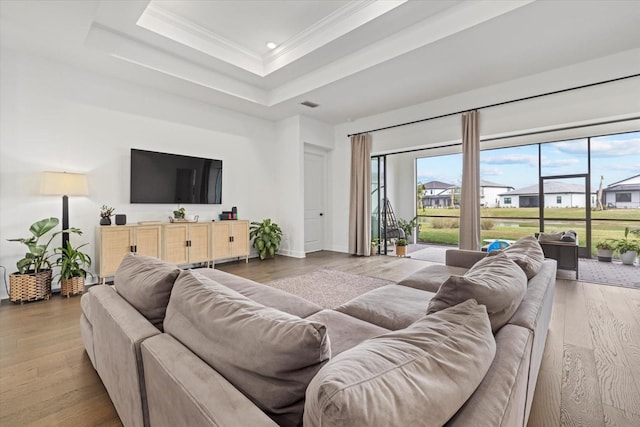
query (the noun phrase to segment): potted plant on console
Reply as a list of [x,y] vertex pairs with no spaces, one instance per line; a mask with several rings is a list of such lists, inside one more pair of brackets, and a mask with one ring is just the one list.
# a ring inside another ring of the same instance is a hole
[[[92,261],[89,255],[79,250],[89,243],[85,243],[75,248],[68,241],[65,247],[55,248],[55,252],[61,256],[56,261],[56,266],[60,266],[60,277],[59,281],[61,288],[60,292],[62,296],[67,296],[81,294],[84,292],[84,285],[87,274],[93,275],[85,269],[91,266]],[[77,234],[83,234],[79,229]]]
[[605,262],[612,262],[613,252],[616,248],[615,243],[611,240],[604,240],[596,243],[596,249],[597,249],[596,253],[598,261]]
[[636,234],[640,234],[640,229],[630,230],[629,227],[625,227],[624,238],[620,239],[616,242],[616,248],[620,256],[622,263],[628,265],[634,265],[637,256],[640,249],[640,241],[635,239],[629,238],[629,233]]
[[184,207],[182,207],[178,209],[173,211],[174,219],[183,220],[185,219],[186,211]]
[[10,239],[8,240],[25,244],[28,250],[23,258],[16,263],[18,271],[10,275],[10,302],[22,302],[49,299],[51,292],[52,273],[51,269],[52,263],[50,259],[49,246],[54,238],[64,231],[78,233],[78,229],[73,228],[53,233],[44,244],[39,241],[59,224],[59,219],[51,217],[40,220],[31,225],[29,229],[31,236],[27,238]]
[[252,239],[252,245],[258,252],[260,259],[263,260],[267,257],[274,257],[279,248],[282,237],[282,231],[278,225],[269,219],[266,219],[261,222],[251,222],[250,231],[250,239]]
[[100,221],[100,225],[111,225],[111,219],[110,219],[113,215],[115,209],[106,205],[102,205],[100,209],[100,215],[101,219]]

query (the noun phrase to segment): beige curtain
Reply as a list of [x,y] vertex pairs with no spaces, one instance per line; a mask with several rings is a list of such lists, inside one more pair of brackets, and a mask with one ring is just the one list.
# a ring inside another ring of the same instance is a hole
[[372,139],[370,133],[351,136],[351,167],[350,190],[349,231],[349,253],[357,255],[366,256],[370,256],[371,228],[371,155]]
[[477,110],[467,112],[462,115],[462,140],[463,168],[461,192],[461,201],[459,239],[459,249],[478,250],[481,248],[480,242],[481,238],[480,229],[480,185],[479,162],[480,151],[479,148],[479,114]]

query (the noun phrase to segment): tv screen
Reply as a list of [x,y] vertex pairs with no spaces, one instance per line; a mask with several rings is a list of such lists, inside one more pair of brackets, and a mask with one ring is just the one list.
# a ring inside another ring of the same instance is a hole
[[185,204],[221,204],[222,184],[222,161],[218,160],[164,153],[135,149],[131,149],[130,203]]

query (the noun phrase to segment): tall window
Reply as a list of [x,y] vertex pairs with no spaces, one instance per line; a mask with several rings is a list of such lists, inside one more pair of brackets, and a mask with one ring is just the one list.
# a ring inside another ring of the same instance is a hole
[[599,241],[607,239],[619,239],[623,237],[625,227],[636,228],[640,227],[640,195],[640,132],[624,133],[591,138],[590,144],[591,160],[591,188],[595,195],[596,201],[592,215],[592,242],[594,246]]
[[460,193],[462,174],[462,154],[452,154],[440,156],[420,158],[416,159],[417,183],[417,210],[419,229],[418,241],[436,241],[443,244],[457,245],[459,237]]
[[[481,198],[481,226],[483,239],[515,239],[527,235],[531,235],[540,230],[540,179],[544,180],[545,210],[545,231],[549,219],[567,217],[564,222],[558,220],[558,227],[582,227],[581,235],[585,236],[584,227],[590,227],[592,253],[598,240],[623,238],[625,227],[640,228],[640,132],[627,133],[480,151]],[[417,184],[418,214],[421,226],[420,241],[457,245],[460,182],[461,174],[461,154],[417,159]],[[586,185],[583,177],[580,185],[571,181],[576,174],[589,176],[590,194],[585,195]],[[585,205],[591,211],[591,220],[587,221],[584,214]],[[583,193],[575,191],[581,185]],[[576,219],[577,211],[583,215]]]

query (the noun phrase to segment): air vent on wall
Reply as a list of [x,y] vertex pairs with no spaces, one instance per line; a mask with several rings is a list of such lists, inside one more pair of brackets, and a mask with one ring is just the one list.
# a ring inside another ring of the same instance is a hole
[[309,101],[305,101],[300,104],[310,108],[315,108],[319,106],[320,105],[313,102]]

